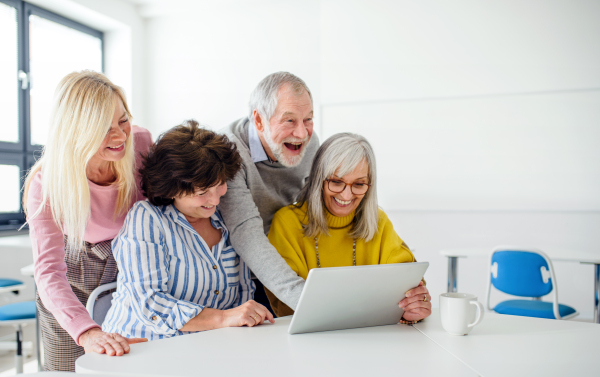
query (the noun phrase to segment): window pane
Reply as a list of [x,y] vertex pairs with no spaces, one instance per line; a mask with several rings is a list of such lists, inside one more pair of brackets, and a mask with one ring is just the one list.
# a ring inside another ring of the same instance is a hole
[[0,185],[0,213],[18,213],[20,210],[20,180],[19,167],[14,165],[0,165],[0,177],[2,177],[2,185]]
[[102,48],[100,39],[76,30],[31,14],[29,18],[30,26],[30,62],[31,84],[30,98],[31,110],[31,143],[44,145],[47,138],[54,92],[60,80],[68,73],[87,69],[101,72],[102,66]]
[[18,81],[17,77],[18,69],[18,50],[17,27],[17,14],[16,9],[0,2],[0,141],[9,142],[19,142],[18,121]]

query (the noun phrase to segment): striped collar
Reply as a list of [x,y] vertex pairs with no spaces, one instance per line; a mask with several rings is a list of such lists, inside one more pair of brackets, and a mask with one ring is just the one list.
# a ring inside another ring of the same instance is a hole
[[[172,204],[161,207],[161,211],[174,222],[191,232],[197,232],[191,225],[184,215]],[[216,229],[221,229],[223,233],[222,236],[223,239],[227,239],[228,235],[228,230],[224,223],[224,221],[217,206],[216,211],[210,218],[212,226]]]

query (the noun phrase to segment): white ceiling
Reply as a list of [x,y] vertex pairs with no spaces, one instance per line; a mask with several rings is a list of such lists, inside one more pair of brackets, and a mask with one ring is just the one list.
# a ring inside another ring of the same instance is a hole
[[[146,18],[158,17],[179,12],[183,9],[192,9],[199,4],[216,3],[214,0],[118,0],[120,1],[135,5],[136,8],[141,17]],[[239,3],[247,0],[218,0],[219,3]],[[271,2],[275,3],[281,0],[253,0],[254,3],[267,3]]]

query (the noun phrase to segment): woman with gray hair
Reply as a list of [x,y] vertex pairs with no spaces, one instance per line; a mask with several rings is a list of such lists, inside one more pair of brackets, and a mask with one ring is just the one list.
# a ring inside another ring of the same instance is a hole
[[[301,277],[306,279],[310,270],[316,268],[415,262],[415,258],[408,247],[396,233],[387,215],[378,207],[375,157],[371,145],[364,137],[350,133],[339,133],[326,140],[316,153],[308,180],[300,193],[297,202],[278,211],[274,216],[268,236],[270,241],[293,270]],[[401,323],[414,322],[431,315],[431,296],[422,281],[419,286],[407,291],[406,296],[398,305],[405,310]],[[272,294],[267,292],[272,308],[278,316],[289,315],[294,312]]]

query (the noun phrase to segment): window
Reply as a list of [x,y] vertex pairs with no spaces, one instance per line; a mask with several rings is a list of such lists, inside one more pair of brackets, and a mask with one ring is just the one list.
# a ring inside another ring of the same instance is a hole
[[48,135],[50,124],[50,116],[54,91],[60,79],[70,72],[88,69],[103,72],[103,33],[43,9],[20,0],[0,0],[0,217],[0,231],[18,228],[25,222],[21,204],[21,187],[27,171],[35,162]]

